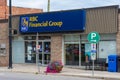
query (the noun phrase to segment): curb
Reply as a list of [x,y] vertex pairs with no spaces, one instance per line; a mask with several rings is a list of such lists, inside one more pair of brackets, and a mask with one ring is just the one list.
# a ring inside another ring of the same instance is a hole
[[65,74],[61,76],[72,76],[77,77],[90,78],[97,79],[110,80],[120,80],[119,78],[112,78],[104,77],[94,76],[90,76],[78,75],[69,75]]
[[44,72],[36,74],[38,72],[31,72],[23,71],[15,70],[17,71],[10,69],[12,70],[0,70],[2,72],[14,72],[19,73],[17,72],[24,73],[32,73],[37,75],[42,74],[43,75],[47,75],[60,76],[70,76],[77,77],[90,78],[98,79],[107,80],[120,80],[120,78],[111,78],[98,76],[91,76],[93,75],[89,76],[81,75],[75,75],[69,74],[65,73],[67,74],[60,72],[62,73],[44,73]]
[[[59,73],[61,74],[58,73],[57,74],[53,74],[59,76],[70,76],[77,77],[90,78],[97,79],[110,80],[120,80],[120,78],[111,78],[105,77],[95,76],[91,76],[79,75],[73,75],[63,74]],[[48,75],[52,75],[51,73],[46,74]]]

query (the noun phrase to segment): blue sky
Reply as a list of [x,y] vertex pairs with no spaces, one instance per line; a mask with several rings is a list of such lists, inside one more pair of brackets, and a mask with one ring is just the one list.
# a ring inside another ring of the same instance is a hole
[[[50,0],[50,5],[51,3],[50,10],[51,11],[66,10],[70,9],[74,9],[87,8],[96,7],[105,6],[116,5],[120,5],[120,0]],[[43,9],[43,11],[47,11],[47,1],[49,0],[12,0],[12,5],[15,6],[21,7],[34,8]]]

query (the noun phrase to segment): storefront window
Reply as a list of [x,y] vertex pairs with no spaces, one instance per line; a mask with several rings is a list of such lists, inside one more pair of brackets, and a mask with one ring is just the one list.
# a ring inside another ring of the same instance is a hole
[[36,62],[36,42],[34,41],[25,41],[25,54],[26,52],[25,57],[25,62],[29,62],[34,63]]
[[[65,35],[64,38],[64,52],[65,58],[64,58],[66,66],[67,65],[76,65],[85,66],[86,61],[89,60],[90,62],[91,58],[92,44],[88,42],[87,37],[87,35]],[[105,59],[106,59],[106,64],[108,61],[108,56],[112,54],[117,54],[116,51],[116,42],[115,40],[116,38],[114,34],[101,34],[101,38],[99,42],[100,43],[98,43],[94,46],[96,50],[96,62],[99,58],[102,59],[100,58]],[[80,53],[76,54],[77,52],[78,51]],[[77,49],[77,51],[76,51],[76,47]],[[87,54],[87,58],[86,56]]]
[[65,48],[66,56],[66,65],[79,65],[79,44],[65,44]]
[[109,55],[113,55],[117,54],[116,51],[116,41],[100,41],[99,44],[99,58],[106,58],[106,63],[108,63],[108,57]]
[[80,51],[79,48],[80,44],[79,46],[80,39],[80,36],[78,35],[65,35],[64,40],[65,44],[64,45],[65,54],[64,52],[65,56],[65,61],[66,63],[64,64],[69,65],[79,65],[79,61],[80,63],[79,59],[80,59],[79,56],[80,58],[79,51]]

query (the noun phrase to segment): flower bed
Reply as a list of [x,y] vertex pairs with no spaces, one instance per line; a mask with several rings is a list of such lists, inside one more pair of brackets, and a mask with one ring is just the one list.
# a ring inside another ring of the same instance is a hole
[[52,61],[54,62],[49,63],[46,69],[46,73],[58,73],[62,71],[63,66],[60,62],[56,61]]

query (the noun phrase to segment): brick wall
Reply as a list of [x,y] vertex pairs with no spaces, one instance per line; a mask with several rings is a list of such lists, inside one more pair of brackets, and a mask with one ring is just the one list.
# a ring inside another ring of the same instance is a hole
[[[16,15],[25,14],[38,13],[40,13],[44,11],[41,9],[29,8],[18,7],[14,7],[13,5],[12,10],[12,15]],[[9,7],[7,7],[7,14],[9,10]]]
[[117,40],[116,39],[117,42],[117,54],[120,55],[120,14],[119,12],[118,21],[118,27]]
[[0,44],[5,44],[6,48],[6,49],[5,53],[6,51],[5,55],[1,55],[0,53],[0,66],[8,66],[9,59],[8,61],[9,57],[9,44],[8,31],[8,22],[5,20],[0,20]]
[[62,61],[62,36],[60,35],[54,35],[56,36],[51,36],[51,61]]
[[[37,13],[43,12],[43,10],[41,9],[30,8],[16,7],[12,6],[12,15],[17,15],[24,14]],[[0,0],[0,19],[7,19],[8,17],[9,11],[9,7],[7,5],[7,0]]]
[[7,1],[8,0],[0,0],[0,6],[2,6],[6,5]]
[[4,19],[6,16],[6,12],[7,0],[0,0],[0,19]]

